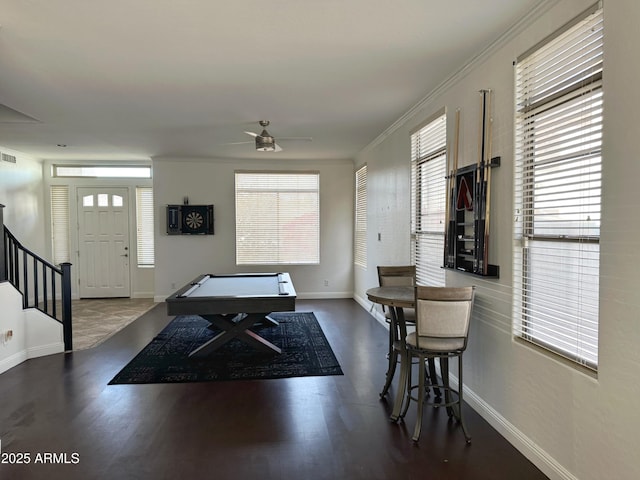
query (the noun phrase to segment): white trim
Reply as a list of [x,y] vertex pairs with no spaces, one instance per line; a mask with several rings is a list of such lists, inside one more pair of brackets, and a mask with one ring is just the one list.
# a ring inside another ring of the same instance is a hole
[[[547,476],[553,480],[578,480],[578,478],[565,469],[562,465],[515,426],[508,421],[472,390],[465,386],[464,391],[464,401],[483,418],[510,443]],[[458,378],[451,374],[451,384],[454,388],[458,388]],[[472,436],[474,432],[470,432]]]
[[62,342],[49,343],[51,344],[33,346],[35,347],[28,347],[26,351],[27,359],[30,359],[60,353],[64,353],[64,343]]
[[4,359],[0,360],[0,374],[3,373],[27,360],[29,358],[25,350],[22,350]]

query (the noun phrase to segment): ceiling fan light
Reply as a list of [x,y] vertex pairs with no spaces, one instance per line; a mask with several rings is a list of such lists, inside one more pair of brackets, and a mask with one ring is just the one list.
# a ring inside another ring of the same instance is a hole
[[256,136],[255,140],[256,146],[256,150],[261,151],[275,151],[275,139],[267,134],[267,136]]

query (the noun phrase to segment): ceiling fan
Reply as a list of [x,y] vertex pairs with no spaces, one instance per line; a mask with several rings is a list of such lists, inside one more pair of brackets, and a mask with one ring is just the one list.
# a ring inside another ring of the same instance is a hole
[[[255,138],[255,147],[257,151],[270,152],[268,151],[279,152],[283,150],[272,135],[267,132],[266,128],[271,122],[267,120],[260,120],[259,123],[262,128],[262,132],[259,134],[253,132],[245,131],[245,133]],[[313,137],[279,137],[277,141],[290,141],[294,140],[301,141],[311,141]],[[230,144],[245,144],[252,143],[254,142],[236,142]]]

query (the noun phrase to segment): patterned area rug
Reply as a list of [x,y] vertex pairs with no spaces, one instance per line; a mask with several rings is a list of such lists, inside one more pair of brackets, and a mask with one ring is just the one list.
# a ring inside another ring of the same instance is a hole
[[204,359],[187,357],[190,352],[219,333],[208,328],[210,323],[198,316],[178,316],[160,333],[127,365],[114,378],[109,384],[169,383],[282,378],[308,376],[342,375],[342,370],[316,318],[313,313],[286,312],[269,315],[279,322],[278,326],[257,326],[253,329],[261,336],[282,349],[282,354],[258,352],[237,339],[232,340]]

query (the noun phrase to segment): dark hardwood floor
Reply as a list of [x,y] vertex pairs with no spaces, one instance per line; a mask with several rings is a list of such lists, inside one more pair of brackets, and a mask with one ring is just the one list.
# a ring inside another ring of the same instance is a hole
[[[542,479],[547,478],[471,409],[464,410],[473,443],[467,446],[459,426],[449,422],[444,410],[426,410],[421,442],[416,446],[411,440],[416,410],[412,407],[404,423],[390,423],[391,401],[380,400],[378,394],[383,384],[387,349],[387,331],[353,300],[297,301],[297,311],[314,311],[343,368],[344,376],[311,377],[276,380],[110,386],[106,385],[170,320],[162,303],[96,348],[30,360],[0,375],[0,436],[4,460],[15,461],[19,453],[30,453],[30,464],[0,464],[0,479],[183,479],[361,479],[365,480],[424,479]],[[66,464],[50,463],[44,453],[63,454],[53,458]]]

